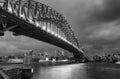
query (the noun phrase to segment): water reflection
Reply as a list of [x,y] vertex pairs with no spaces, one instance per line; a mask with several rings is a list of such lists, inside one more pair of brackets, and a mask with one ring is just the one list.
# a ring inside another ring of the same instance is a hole
[[53,66],[45,66],[39,67],[39,69],[36,68],[36,71],[32,79],[119,79],[120,77],[120,65],[112,64],[75,64],[73,65],[69,65]]

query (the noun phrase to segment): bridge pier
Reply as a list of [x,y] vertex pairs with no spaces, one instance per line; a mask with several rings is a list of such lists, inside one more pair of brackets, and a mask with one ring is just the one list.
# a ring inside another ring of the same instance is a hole
[[73,53],[74,58],[76,63],[79,63],[84,62],[84,54],[82,53]]

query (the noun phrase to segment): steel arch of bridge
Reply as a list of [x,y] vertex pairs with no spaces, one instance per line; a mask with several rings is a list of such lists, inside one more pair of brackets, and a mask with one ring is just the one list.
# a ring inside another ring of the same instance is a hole
[[[64,16],[61,16],[63,15],[59,13],[50,7],[44,4],[37,2],[33,0],[1,0],[1,3],[3,3],[2,6],[2,8],[11,13],[16,15],[17,16],[29,22],[34,24],[38,27],[40,27],[44,30],[46,30],[46,31],[56,35],[57,36],[58,34],[58,37],[61,37],[68,42],[71,43],[76,46],[79,47],[79,45],[77,39],[74,34],[69,24],[66,20]],[[57,30],[52,31],[53,29],[52,30],[53,26],[55,30],[56,29]],[[39,26],[42,25],[39,23],[42,23],[43,26]]]
[[[37,2],[33,0],[0,0],[0,8],[13,15],[17,17],[21,20],[23,20],[35,26],[36,27],[38,27],[47,32],[50,33],[50,34],[55,36],[71,45],[79,51],[79,50],[82,51],[79,48],[79,44],[77,39],[74,34],[74,33],[71,28],[69,24],[63,15],[59,13],[50,7],[44,4]],[[7,27],[7,23],[8,23],[5,16],[1,12],[0,17],[0,22],[1,22],[3,27],[0,28],[0,30],[4,31],[12,29],[16,27],[18,25],[11,25],[13,26],[9,28],[5,28]]]

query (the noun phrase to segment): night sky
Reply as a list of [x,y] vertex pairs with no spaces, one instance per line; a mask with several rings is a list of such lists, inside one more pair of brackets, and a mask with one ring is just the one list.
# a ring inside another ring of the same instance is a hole
[[[120,4],[120,0],[35,0],[46,4],[52,7],[56,10],[64,15],[70,24],[76,36],[77,36],[80,43],[80,46],[85,48],[87,52],[88,55],[103,54],[102,51],[105,50],[119,50],[116,48],[119,48],[120,44]],[[2,54],[5,53],[12,53],[25,52],[27,48],[28,49],[33,49],[38,51],[42,51],[45,50],[50,51],[57,48],[57,47],[38,41],[34,39],[22,36],[16,37],[12,36],[12,34],[8,32],[7,32],[5,36],[4,37],[0,37],[0,51]]]

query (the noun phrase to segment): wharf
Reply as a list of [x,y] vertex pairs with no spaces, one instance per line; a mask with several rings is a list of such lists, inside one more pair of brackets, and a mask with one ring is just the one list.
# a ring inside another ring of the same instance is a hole
[[[2,64],[4,65],[0,64],[0,77],[3,79],[21,79],[27,75],[24,74],[28,73],[31,74],[31,70],[32,68],[28,66],[29,67],[27,67],[22,64],[8,64],[6,65]],[[24,76],[23,77],[23,75],[24,75]],[[29,79],[29,78],[28,77],[28,79]]]

